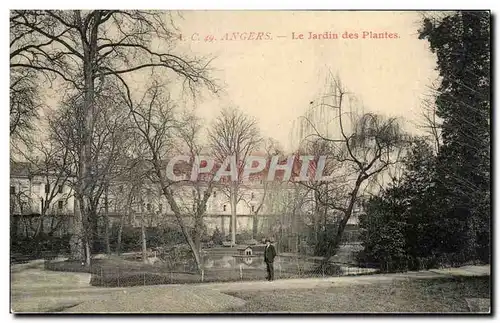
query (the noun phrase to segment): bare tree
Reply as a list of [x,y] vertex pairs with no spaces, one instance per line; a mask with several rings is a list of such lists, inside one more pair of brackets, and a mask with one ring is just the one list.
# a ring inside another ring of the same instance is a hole
[[205,230],[204,219],[207,209],[207,205],[208,199],[212,196],[215,166],[209,164],[209,161],[203,161],[198,159],[194,156],[202,156],[207,147],[202,143],[201,138],[202,120],[196,117],[193,112],[186,112],[182,120],[182,127],[178,128],[182,144],[181,145],[183,152],[185,147],[188,154],[193,160],[192,169],[197,169],[194,171],[198,173],[204,162],[206,167],[213,166],[206,173],[198,174],[198,176],[191,174],[192,175],[189,187],[191,187],[190,203],[184,213],[193,218],[193,227],[194,245],[198,253],[201,253],[201,239]]
[[[303,199],[303,202],[307,204],[307,211],[302,213],[310,222],[314,235],[315,253],[318,254],[324,239],[323,237],[328,234],[327,229],[328,222],[336,221],[336,213],[325,204],[320,198],[330,195],[339,187],[335,186],[340,182],[338,178],[332,179],[333,183],[330,181],[319,181],[314,175],[320,171],[324,174],[333,174],[343,165],[331,158],[325,159],[321,170],[317,169],[321,157],[330,156],[334,154],[330,143],[314,135],[315,136],[305,138],[299,150],[302,156],[310,156],[312,159],[308,168],[309,172],[306,180],[296,181],[293,183],[297,186],[302,186],[302,190],[298,189],[298,196]],[[298,161],[299,167],[295,167],[293,174],[299,177],[302,166],[302,161]],[[344,178],[343,173],[339,177]]]
[[[182,58],[173,52],[175,37],[167,20],[168,16],[165,12],[151,11],[91,10],[87,11],[75,10],[70,11],[54,10],[13,10],[10,15],[10,28],[16,32],[11,37],[11,46],[10,63],[11,68],[23,67],[38,71],[52,79],[57,77],[70,87],[81,92],[83,96],[82,107],[78,110],[81,121],[81,136],[82,142],[79,153],[77,200],[82,206],[76,210],[81,213],[76,224],[81,226],[91,203],[89,199],[92,182],[92,142],[95,120],[95,91],[107,77],[115,78],[128,90],[125,75],[137,71],[154,68],[162,68],[184,78],[186,84],[194,91],[196,84],[204,84],[215,90],[214,86],[207,76],[207,61],[198,59]],[[159,42],[165,50],[156,51],[151,44]],[[82,250],[73,250],[73,253],[83,259]]]
[[242,174],[246,160],[250,153],[260,146],[261,140],[258,127],[255,119],[246,115],[239,110],[234,108],[224,109],[209,130],[208,136],[213,156],[220,166],[228,158],[234,157],[237,168],[237,178],[233,179],[229,179],[229,183],[224,191],[229,198],[231,209],[231,221],[230,225],[231,233],[231,245],[234,246],[236,242],[236,208],[243,196],[240,192],[240,188],[242,181]]
[[[67,147],[59,147],[50,143],[40,143],[36,148],[39,152],[38,156],[42,156],[34,160],[35,167],[34,172],[42,177],[45,185],[44,194],[41,203],[41,217],[40,226],[37,232],[43,232],[43,220],[48,216],[58,216],[59,225],[63,219],[60,218],[63,214],[57,214],[60,206],[64,208],[67,204],[68,199],[74,195],[70,185],[64,192],[66,186],[69,182],[70,177],[73,175],[71,171],[71,161]],[[58,201],[57,210],[52,202]],[[56,228],[51,228],[49,235],[53,233]]]
[[[128,117],[128,111],[122,108],[123,104],[122,97],[114,83],[108,82],[100,86],[96,94],[95,101],[97,106],[95,110],[96,119],[94,126],[91,151],[92,155],[91,164],[91,179],[87,194],[88,203],[86,211],[87,216],[83,220],[83,229],[73,231],[73,244],[81,240],[85,246],[85,254],[88,263],[90,259],[90,253],[97,251],[99,240],[98,220],[102,216],[106,230],[108,221],[106,210],[102,211],[100,205],[105,204],[107,196],[103,196],[112,181],[119,176],[121,172],[128,172],[120,161],[127,157],[127,148],[131,131],[131,124]],[[80,148],[83,143],[81,133],[82,125],[79,113],[72,112],[81,110],[83,97],[77,93],[72,96],[70,92],[69,97],[64,101],[62,107],[54,112],[49,121],[50,137],[60,147],[66,149],[71,157],[73,168],[73,175],[76,175],[79,166]],[[77,190],[79,184],[77,176],[73,176],[72,186]],[[103,238],[109,251],[109,230]]]
[[378,115],[370,113],[358,114],[346,112],[346,107],[349,102],[349,94],[337,78],[332,78],[330,89],[315,107],[329,109],[335,113],[336,133],[326,136],[318,130],[317,124],[310,118],[305,118],[305,123],[311,131],[311,136],[317,138],[326,144],[333,155],[334,162],[340,166],[335,168],[330,180],[330,185],[327,180],[322,186],[308,186],[314,190],[320,203],[339,214],[335,235],[326,242],[323,266],[327,264],[331,256],[335,255],[341,240],[345,228],[354,210],[360,201],[360,193],[370,178],[379,176],[392,165],[399,162],[400,156],[406,143],[405,135],[404,135],[395,119],[386,119]]
[[191,208],[182,203],[183,198],[177,194],[184,191],[178,187],[184,185],[190,178],[179,180],[170,178],[166,170],[165,162],[178,145],[184,143],[188,146],[190,159],[184,166],[191,168],[196,159],[193,157],[201,150],[196,142],[199,126],[192,117],[182,121],[175,117],[176,108],[167,95],[163,93],[162,86],[154,81],[152,86],[146,91],[139,103],[130,106],[132,118],[136,126],[137,132],[135,140],[135,150],[150,164],[150,180],[160,188],[163,195],[167,200],[186,241],[193,253],[198,269],[201,269],[200,244],[197,233],[194,240],[189,224],[185,222],[186,214],[191,216],[195,221],[195,230],[201,227],[202,217],[206,210],[207,201],[211,195],[212,187],[209,180],[207,187],[196,186],[192,193]]
[[[34,180],[40,181],[44,188],[39,201],[34,201],[28,192],[20,192],[29,198],[29,205],[33,205],[33,203],[39,203],[39,214],[32,238],[37,238],[40,234],[45,233],[44,223],[50,218],[52,219],[50,227],[48,230],[48,235],[52,235],[66,219],[60,210],[64,210],[67,205],[68,201],[73,195],[70,183],[70,179],[72,176],[72,166],[70,152],[67,146],[61,146],[50,140],[36,143],[32,143],[29,153],[20,151],[29,165],[30,183]],[[21,204],[22,200],[16,200]],[[69,190],[64,187],[69,186]],[[57,208],[54,202],[57,202]]]
[[147,247],[146,224],[146,219],[148,215],[145,208],[145,197],[151,197],[151,188],[148,184],[148,168],[142,159],[139,157],[139,162],[135,163],[136,167],[131,171],[135,172],[131,175],[127,176],[130,185],[130,189],[132,197],[129,206],[131,214],[134,210],[133,209],[134,201],[137,206],[137,210],[139,211],[140,215],[141,239],[141,243],[142,259],[144,263],[147,263]]
[[[99,239],[98,220],[102,217],[105,228],[108,221],[106,215],[106,211],[102,212],[103,197],[106,198],[105,193],[110,183],[120,176],[124,171],[129,175],[129,170],[123,167],[122,161],[128,157],[127,149],[130,143],[130,135],[132,132],[132,125],[128,116],[128,111],[122,108],[124,103],[119,100],[120,96],[115,87],[102,87],[96,97],[97,107],[96,112],[96,119],[92,141],[92,158],[91,162],[92,174],[92,180],[89,189],[89,211],[88,218],[90,225],[91,238],[94,243],[94,252],[97,248]],[[104,241],[108,240],[107,235]]]
[[116,179],[109,187],[110,195],[113,198],[109,201],[116,214],[116,212],[120,214],[116,248],[115,253],[119,255],[122,251],[122,235],[125,222],[132,217],[133,213],[134,198],[136,197],[136,191],[134,183],[136,182],[136,177],[140,174],[137,165],[139,160],[126,160],[124,163],[124,168],[129,172],[120,174],[122,175]]
[[[255,238],[259,230],[259,214],[267,208],[267,212],[273,208],[268,207],[273,204],[272,200],[275,196],[273,192],[278,191],[282,189],[282,183],[278,181],[267,181],[266,178],[268,174],[270,161],[273,156],[278,156],[284,159],[284,152],[279,142],[272,138],[267,138],[261,142],[265,153],[266,163],[264,170],[254,175],[250,181],[250,187],[243,186],[240,192],[240,199],[244,201],[251,210],[252,218],[252,237]],[[254,187],[257,180],[259,180],[258,188],[257,190],[261,193],[254,197]],[[251,191],[250,197],[249,195],[246,188]]]
[[34,120],[39,116],[38,109],[40,106],[39,102],[38,89],[36,85],[36,75],[33,71],[25,69],[12,69],[10,75],[10,131],[11,143],[13,147],[20,151],[26,150],[21,145],[28,146],[32,143],[31,136],[35,129]]

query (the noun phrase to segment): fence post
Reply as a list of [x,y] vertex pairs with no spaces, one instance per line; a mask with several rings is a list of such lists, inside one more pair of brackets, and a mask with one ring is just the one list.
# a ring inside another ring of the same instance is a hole
[[117,287],[120,287],[120,270],[118,266],[117,284]]
[[173,281],[173,274],[171,270],[170,272],[170,282],[172,285]]
[[203,283],[204,279],[204,269],[202,269],[201,272],[201,280]]
[[240,278],[242,281],[243,276],[242,269],[242,265],[241,263],[239,267],[240,269]]
[[100,270],[101,284],[102,287],[104,284],[103,270],[101,266]]
[[146,286],[146,274],[144,271],[143,276],[143,285]]

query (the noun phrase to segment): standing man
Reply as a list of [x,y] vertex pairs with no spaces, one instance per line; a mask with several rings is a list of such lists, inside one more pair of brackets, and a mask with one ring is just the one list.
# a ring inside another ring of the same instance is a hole
[[266,264],[267,268],[267,277],[268,281],[273,281],[274,279],[274,265],[273,263],[276,256],[276,251],[274,247],[271,243],[270,239],[266,239],[266,245],[264,253],[264,260]]

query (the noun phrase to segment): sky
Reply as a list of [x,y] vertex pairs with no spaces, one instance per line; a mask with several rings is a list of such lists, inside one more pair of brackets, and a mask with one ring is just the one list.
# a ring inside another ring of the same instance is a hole
[[[181,100],[178,82],[167,86],[181,105],[194,106],[197,114],[205,120],[204,124],[207,128],[223,107],[235,107],[256,118],[263,137],[273,137],[287,152],[296,149],[300,140],[290,134],[297,131],[295,124],[310,106],[310,102],[318,99],[324,92],[327,76],[333,75],[339,78],[347,89],[358,101],[364,112],[375,112],[390,117],[399,117],[407,131],[418,132],[416,125],[421,123],[422,102],[430,93],[429,87],[437,81],[436,58],[430,51],[427,41],[418,39],[421,18],[418,12],[363,11],[206,11],[199,10],[174,13],[165,17],[171,17],[176,28],[175,33],[179,35],[173,53],[183,56],[212,58],[210,76],[217,80],[223,91],[215,95],[204,91],[195,102]],[[61,92],[54,88],[46,91],[47,106],[51,109],[57,108]],[[141,92],[141,87],[151,78],[149,73],[129,75],[129,81]],[[322,35],[326,33],[327,39],[309,39],[310,33]],[[164,44],[153,44],[161,49],[165,49]]]
[[[418,39],[421,18],[418,12],[280,11],[190,11],[174,17],[178,32],[182,37],[178,49],[194,55],[214,57],[211,67],[217,70],[211,74],[224,86],[224,92],[217,97],[206,95],[197,104],[197,113],[210,121],[223,107],[235,106],[257,119],[263,135],[277,139],[285,148],[290,149],[297,145],[297,141],[291,141],[290,136],[294,121],[304,114],[310,102],[318,98],[325,86],[326,78],[330,72],[340,78],[345,86],[363,104],[363,110],[401,118],[409,131],[416,131],[415,127],[421,120],[422,102],[430,92],[429,88],[437,79],[435,55],[430,52],[427,41]],[[309,33],[325,34],[331,38],[333,33],[337,34],[337,39],[309,39]],[[234,38],[233,32],[246,33],[241,37]],[[393,38],[375,38],[381,33],[386,37],[391,33]],[[351,35],[352,39],[343,39],[346,32]],[[261,39],[256,39],[260,32]]]

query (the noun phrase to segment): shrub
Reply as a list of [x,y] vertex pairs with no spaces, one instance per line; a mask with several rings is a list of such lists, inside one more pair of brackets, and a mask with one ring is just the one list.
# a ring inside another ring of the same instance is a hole
[[224,238],[221,232],[217,226],[212,235],[211,241],[216,245],[222,245],[223,239]]
[[240,233],[237,233],[236,236],[236,242],[239,243],[244,243],[244,241],[252,239],[252,232],[250,231],[244,231]]
[[65,235],[60,237],[50,236],[42,234],[35,238],[18,238],[15,240],[11,240],[11,254],[20,254],[30,259],[43,258],[49,253],[54,256],[58,254],[65,254],[69,253],[70,247],[70,235]]
[[[151,227],[146,229],[146,239],[148,248],[152,248],[167,245],[173,245],[183,243],[185,240],[181,230],[176,227]],[[121,251],[124,252],[135,251],[141,248],[142,240],[142,235],[141,228],[138,228],[127,226],[123,227],[121,239]],[[111,228],[110,242],[111,249],[116,250],[117,246],[119,229],[118,225]]]

